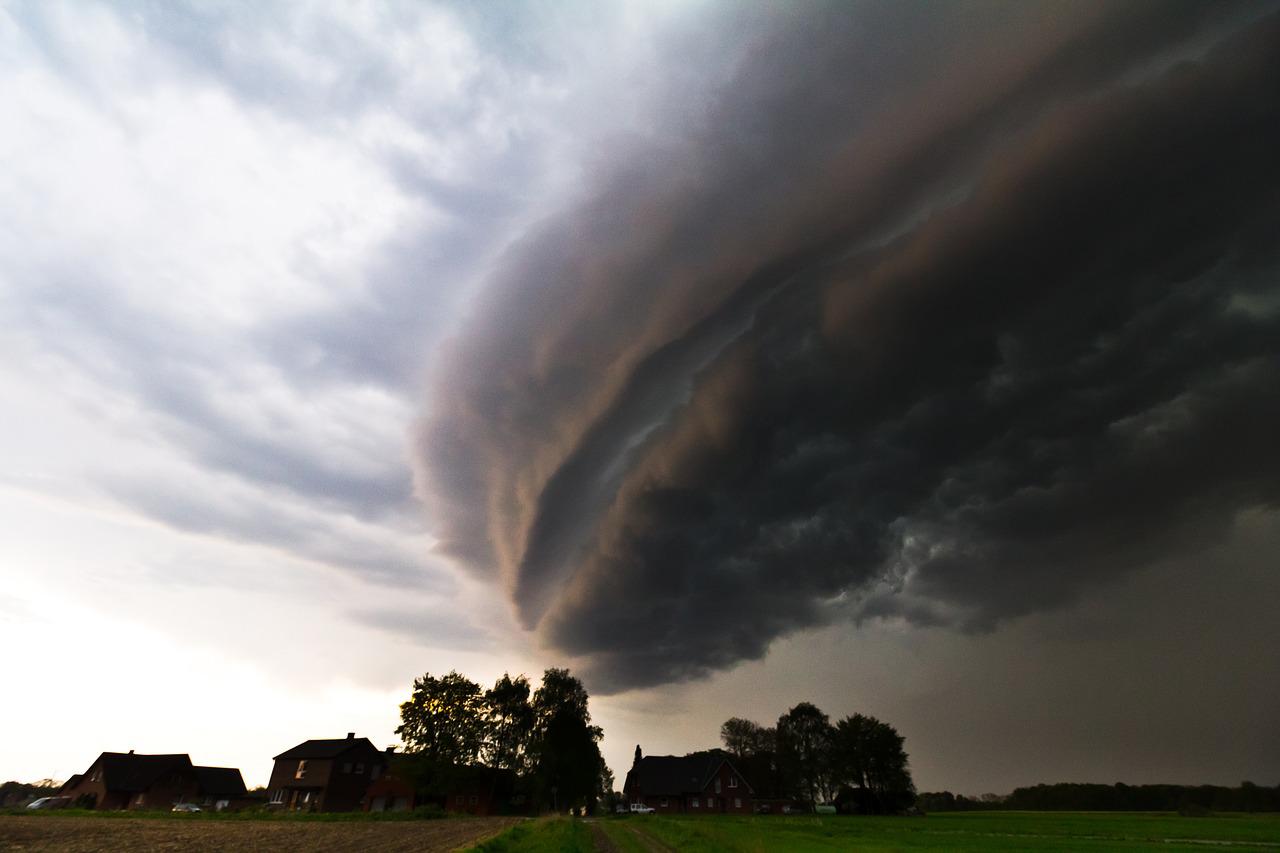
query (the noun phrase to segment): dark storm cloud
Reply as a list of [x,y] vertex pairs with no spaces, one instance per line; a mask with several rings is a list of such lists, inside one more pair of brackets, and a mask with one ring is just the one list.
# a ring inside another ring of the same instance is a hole
[[424,486],[446,547],[477,570],[503,578],[525,623],[557,649],[585,657],[595,688],[608,690],[685,679],[764,654],[773,638],[833,619],[887,617],[973,629],[1060,604],[1131,569],[1217,543],[1239,512],[1280,502],[1280,301],[1275,284],[1280,204],[1280,21],[1266,9],[1185,4],[915,6],[900,4],[781,8],[736,25],[745,44],[732,77],[685,139],[627,152],[586,202],[549,222],[508,256],[479,302],[469,334],[441,360],[433,417],[420,432]]

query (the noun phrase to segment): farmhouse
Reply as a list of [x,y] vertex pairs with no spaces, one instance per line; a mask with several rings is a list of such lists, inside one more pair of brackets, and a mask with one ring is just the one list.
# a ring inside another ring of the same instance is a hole
[[345,739],[328,739],[308,740],[276,756],[269,786],[271,805],[290,810],[327,811],[348,811],[362,808],[369,786],[381,777],[387,767],[389,752],[381,752],[366,738],[356,738],[354,733],[348,733]]
[[717,751],[692,753],[684,756],[639,756],[628,773],[623,788],[628,803],[642,803],[661,813],[713,814],[718,813],[750,814],[752,809],[752,787],[725,754]]
[[200,802],[219,809],[246,795],[239,769],[194,766],[187,754],[142,755],[131,751],[127,753],[103,752],[83,774],[74,774],[63,786],[59,793],[70,798],[76,807],[107,810],[132,809],[167,809],[177,802]]

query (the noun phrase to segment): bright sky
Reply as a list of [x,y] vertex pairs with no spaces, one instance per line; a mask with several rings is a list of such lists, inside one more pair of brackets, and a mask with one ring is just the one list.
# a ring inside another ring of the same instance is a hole
[[527,10],[525,21],[492,21],[429,4],[172,5],[0,3],[0,351],[0,643],[13,651],[1,715],[0,777],[21,779],[78,773],[100,750],[189,751],[198,762],[239,765],[250,783],[265,783],[271,756],[299,740],[354,730],[392,744],[398,706],[416,673],[455,667],[483,681],[545,664],[507,641],[513,624],[505,602],[436,559],[412,490],[407,444],[430,349],[487,263],[551,199],[571,191],[587,140],[577,132],[589,119],[596,134],[625,131],[627,115],[597,121],[608,88],[635,73],[650,29],[665,25],[661,8],[648,6],[642,21],[629,7]]

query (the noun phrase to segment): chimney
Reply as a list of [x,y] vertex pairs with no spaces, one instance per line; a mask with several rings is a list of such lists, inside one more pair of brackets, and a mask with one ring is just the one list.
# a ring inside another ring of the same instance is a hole
[[355,733],[353,732],[348,732],[346,738],[348,740],[353,740],[355,737]]
[[132,749],[131,748],[128,752],[128,754],[133,755],[135,751]]

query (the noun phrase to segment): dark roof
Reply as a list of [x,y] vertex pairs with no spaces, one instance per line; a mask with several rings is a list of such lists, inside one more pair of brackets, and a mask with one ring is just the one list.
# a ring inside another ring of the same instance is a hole
[[59,794],[60,794],[73,788],[81,782],[84,778],[84,774],[72,774],[62,785],[59,789]]
[[381,754],[367,738],[353,738],[308,740],[276,756],[272,760],[291,759],[329,759],[337,757],[349,750],[357,747]]
[[244,796],[246,789],[240,771],[236,768],[194,766],[194,770],[197,778],[200,793],[205,795],[235,797]]
[[117,753],[103,752],[95,764],[101,766],[103,783],[107,791],[134,792],[144,792],[166,775],[177,772],[191,773],[192,765],[187,754],[146,755],[131,753]]
[[723,752],[699,752],[681,756],[643,756],[628,773],[624,785],[624,791],[638,791],[646,795],[677,795],[702,792],[723,763],[727,763],[741,777],[746,780]]

